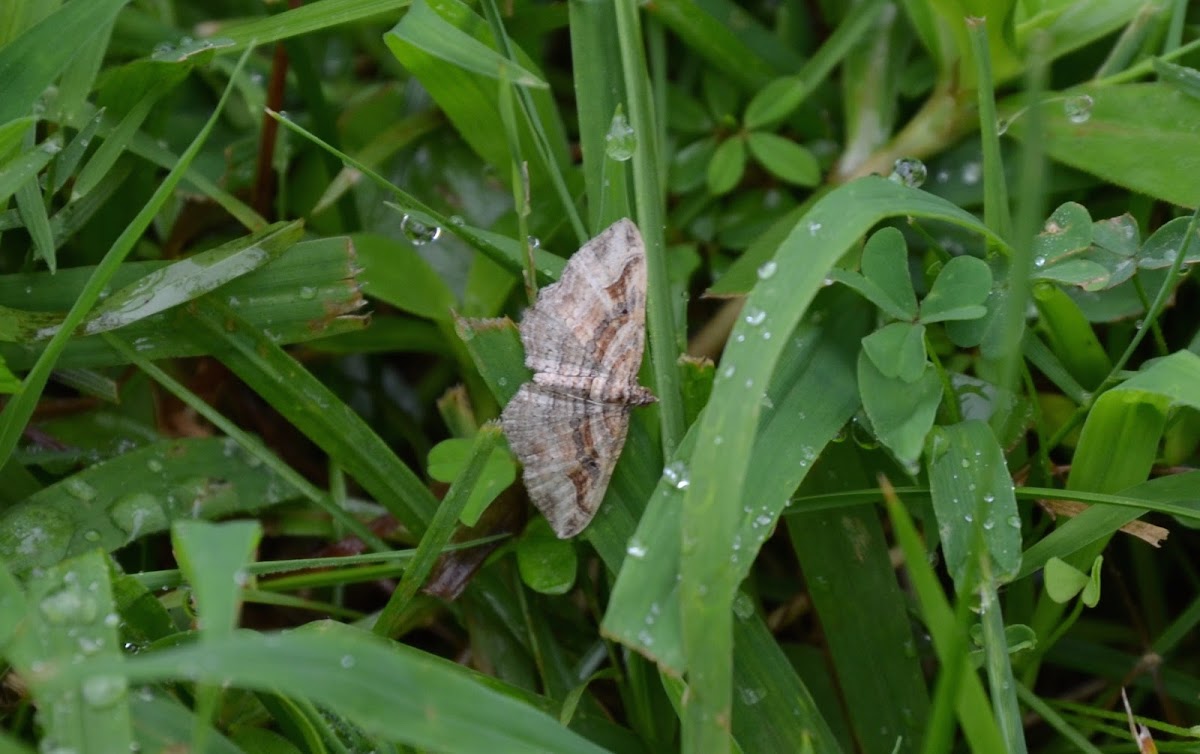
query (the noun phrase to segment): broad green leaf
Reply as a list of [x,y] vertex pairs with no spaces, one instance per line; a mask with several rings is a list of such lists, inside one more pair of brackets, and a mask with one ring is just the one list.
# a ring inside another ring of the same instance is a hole
[[437,321],[448,321],[456,300],[444,281],[413,246],[378,234],[359,234],[352,237],[356,254],[363,270],[359,277],[366,294],[412,314]]
[[898,378],[888,378],[878,370],[864,352],[858,359],[858,380],[863,406],[871,423],[875,436],[892,451],[900,462],[914,472],[942,398],[942,387],[935,370],[928,365],[916,381],[909,382]]
[[735,136],[725,140],[718,145],[708,166],[706,180],[709,192],[717,196],[725,194],[732,190],[740,181],[745,170],[746,156],[745,142],[742,138]]
[[755,160],[773,175],[791,184],[810,187],[818,184],[821,179],[821,171],[816,159],[809,150],[790,140],[774,134],[758,132],[751,132],[747,138],[747,145]]
[[983,304],[990,292],[993,280],[990,268],[983,260],[967,256],[960,256],[951,259],[942,269],[935,280],[930,291],[922,300],[920,308],[920,321],[926,324],[942,321],[981,318],[986,312]]
[[538,593],[553,595],[566,594],[575,583],[578,560],[575,547],[571,542],[557,539],[545,518],[538,517],[531,521],[516,544],[516,559],[522,582]]
[[[1112,274],[1106,266],[1089,259],[1076,258],[1063,261],[1051,267],[1036,271],[1032,276],[1034,280],[1052,281],[1076,286],[1086,291],[1096,291],[1110,287],[1113,283]],[[1127,265],[1130,274],[1132,274],[1132,265]]]
[[911,310],[897,303],[891,294],[871,279],[857,272],[834,267],[827,276],[830,281],[840,283],[855,291],[879,308],[882,312],[892,318],[910,322],[916,315],[915,292]]
[[800,565],[828,646],[820,650],[819,674],[836,673],[838,696],[844,699],[846,715],[863,752],[894,752],[899,738],[913,743],[911,747],[900,746],[899,751],[913,753],[928,724],[930,693],[919,655],[905,651],[863,653],[862,647],[906,647],[913,641],[911,593],[897,581],[890,555],[891,539],[873,506],[806,512],[807,503],[825,494],[834,499],[847,490],[874,488],[882,454],[863,452],[854,441],[829,444],[799,490],[806,503],[792,503],[785,519],[793,551]]
[[863,249],[861,267],[863,276],[885,294],[890,304],[882,304],[865,291],[861,291],[889,315],[902,320],[913,320],[917,315],[917,301],[909,271],[907,245],[901,232],[894,228],[884,228],[871,235]]
[[1095,246],[1111,252],[1121,257],[1129,258],[1135,255],[1139,249],[1140,239],[1138,223],[1129,213],[1119,216],[1093,222],[1092,241]]
[[1082,593],[1081,601],[1089,607],[1095,607],[1099,600],[1099,587],[1100,567],[1103,561],[1103,556],[1097,556],[1088,574],[1057,558],[1050,558],[1045,565],[1045,584],[1047,596],[1060,604],[1068,602]]
[[0,514],[0,555],[17,573],[51,565],[67,557],[95,549],[113,550],[149,534],[165,530],[175,519],[200,517],[211,519],[258,510],[295,495],[257,459],[244,454],[232,441],[218,438],[196,438],[155,443],[94,465],[44,489]]
[[27,133],[31,127],[35,125],[38,119],[32,116],[28,116],[20,118],[16,118],[6,123],[0,125],[0,166],[2,166],[17,155],[18,151],[24,148]]
[[927,461],[933,506],[948,570],[960,588],[967,587],[963,579],[976,550],[974,544],[978,535],[992,561],[992,576],[1002,582],[1010,580],[1019,571],[1021,555],[1021,521],[1017,508],[1012,481],[1003,452],[989,426],[981,421],[969,420],[947,427],[939,427],[931,433]]
[[1086,208],[1076,202],[1068,202],[1059,206],[1045,223],[1042,230],[1034,239],[1033,250],[1035,267],[1042,268],[1051,266],[1086,250],[1093,243],[1093,226],[1090,214]]
[[1149,237],[1136,255],[1138,266],[1147,269],[1158,269],[1172,266],[1186,243],[1187,249],[1183,264],[1188,265],[1200,262],[1200,231],[1187,242],[1187,229],[1191,221],[1190,217],[1179,217],[1164,224]]
[[885,326],[863,339],[863,351],[883,376],[889,378],[898,378],[905,382],[912,383],[920,379],[926,367],[925,330],[924,325],[905,322],[896,322]]
[[[1200,120],[1200,101],[1179,95],[1172,85],[1161,83],[1133,83],[1104,86],[1086,86],[1071,91],[1071,97],[1086,96],[1091,98],[1092,105],[1086,117],[1073,121],[1059,103],[1048,102],[1044,130],[1037,138],[1043,139],[1048,155],[1058,161],[1093,174],[1108,182],[1181,206],[1194,207],[1200,204],[1200,184],[1194,178],[1200,171],[1200,134],[1186,125]],[[1024,141],[1026,118],[1013,119],[1007,133]]]
[[685,193],[705,184],[708,168],[715,154],[718,143],[712,136],[705,136],[675,151],[671,156],[671,171],[669,177],[669,185],[672,192]]
[[782,121],[803,103],[817,83],[799,75],[791,75],[775,79],[759,89],[749,104],[744,117],[745,127],[752,129],[766,127]]
[[[501,447],[496,447],[487,460],[479,480],[471,491],[469,501],[459,517],[466,526],[473,526],[490,503],[516,480],[516,466],[511,455]],[[464,471],[472,456],[473,441],[468,439],[450,438],[439,443],[430,450],[428,457],[428,473],[431,478],[448,483],[454,482]]]

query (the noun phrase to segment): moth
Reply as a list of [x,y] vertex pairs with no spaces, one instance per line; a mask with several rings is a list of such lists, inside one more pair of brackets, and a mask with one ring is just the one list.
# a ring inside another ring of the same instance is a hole
[[656,396],[636,382],[644,348],[645,299],[647,286],[644,242],[634,222],[623,218],[592,239],[571,257],[557,282],[542,289],[518,326],[528,368],[535,374],[507,404],[500,418],[510,446],[524,467],[523,478],[529,495],[559,538],[574,537],[590,523],[602,500],[626,438],[632,408],[656,402]]

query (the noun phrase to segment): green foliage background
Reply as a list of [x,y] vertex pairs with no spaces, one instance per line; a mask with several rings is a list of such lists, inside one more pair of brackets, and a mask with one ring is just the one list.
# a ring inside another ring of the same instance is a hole
[[[1200,258],[1195,210],[1200,203],[1200,15],[1186,0],[925,0],[840,2],[325,0],[293,5],[155,0],[12,0],[0,14],[0,529],[0,654],[5,672],[0,752],[325,751],[1047,752],[1191,750],[1200,681],[1195,525],[1200,518],[1200,320],[1191,268]],[[649,273],[645,382],[660,402],[637,412],[601,511],[580,539],[564,543],[531,513],[500,427],[492,421],[528,375],[513,319],[586,239],[626,215],[643,230]]]

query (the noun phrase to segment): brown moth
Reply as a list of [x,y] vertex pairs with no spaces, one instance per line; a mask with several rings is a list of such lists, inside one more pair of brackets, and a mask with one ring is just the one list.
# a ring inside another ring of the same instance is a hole
[[631,408],[655,402],[656,396],[636,382],[644,348],[645,301],[647,284],[644,244],[635,224],[623,218],[589,241],[571,257],[557,282],[544,288],[524,316],[519,328],[527,365],[534,373],[533,380],[523,385],[502,412],[502,424],[511,448],[524,466],[523,479],[530,496],[560,539],[572,537],[587,527],[600,504],[625,441]]

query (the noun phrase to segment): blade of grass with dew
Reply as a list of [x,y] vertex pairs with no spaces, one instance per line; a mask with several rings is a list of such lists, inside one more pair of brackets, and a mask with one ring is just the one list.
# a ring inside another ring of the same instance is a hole
[[691,681],[690,730],[693,743],[718,736],[728,718],[731,696],[732,633],[730,611],[736,585],[735,572],[725,566],[733,552],[744,500],[743,490],[752,455],[754,431],[762,411],[762,393],[789,342],[784,338],[763,336],[794,332],[823,281],[827,271],[870,227],[883,218],[907,214],[940,219],[991,236],[990,232],[972,216],[949,203],[880,178],[868,178],[843,185],[820,199],[797,225],[775,254],[776,272],[757,284],[746,301],[746,316],[735,327],[720,368],[734,367],[734,373],[715,382],[712,397],[701,420],[695,450],[683,462],[691,471],[691,483],[684,495],[682,537],[691,546],[682,552],[681,577],[682,632],[686,666]]
[[654,391],[657,397],[663,455],[671,455],[686,431],[679,373],[676,362],[686,345],[682,323],[675,323],[664,234],[665,222],[662,187],[659,172],[659,150],[665,147],[655,142],[659,129],[656,119],[662,115],[653,111],[638,8],[634,0],[618,0],[616,7],[618,40],[630,125],[639,143],[632,157],[634,197],[638,224],[644,239],[647,259],[647,314],[648,342]]
[[[148,686],[131,696],[130,710],[134,726],[135,741],[140,751],[157,752],[186,751],[191,750],[197,722],[194,712],[174,697],[156,687]],[[205,736],[206,754],[245,754],[245,750],[215,729],[210,729]]]
[[285,482],[300,495],[313,502],[349,532],[360,538],[367,546],[378,551],[388,551],[388,546],[366,526],[361,523],[323,492],[279,458],[258,438],[242,429],[221,414],[209,404],[136,351],[130,344],[111,334],[105,337],[114,349],[124,354],[127,359],[189,407],[221,430],[244,451],[250,464],[256,460]]
[[[346,239],[335,237],[302,242],[259,270],[233,280],[208,295],[226,301],[250,322],[269,331],[283,343],[295,343],[365,328],[367,322],[359,310],[363,303],[354,275],[354,257]],[[0,327],[0,354],[14,369],[29,368],[46,348],[46,342],[34,340],[42,329],[60,326],[65,316],[52,310],[67,310],[80,295],[95,267],[63,269],[55,275],[43,272],[0,276],[0,306],[11,304],[21,309],[0,311],[11,319],[7,326],[16,330],[6,335]],[[198,345],[175,336],[175,327],[190,328],[187,312],[179,307],[131,323],[122,329],[121,337],[136,346],[141,355],[149,359],[201,354]],[[55,366],[85,368],[127,363],[127,359],[99,336],[72,337]],[[169,263],[156,261],[122,263],[106,288],[124,288],[165,268]]]
[[411,5],[411,0],[324,0],[318,5],[300,5],[267,17],[233,22],[212,28],[213,34],[234,42],[233,46],[222,48],[219,52],[225,54],[233,54],[253,45],[265,45],[294,37],[301,36],[347,24],[379,20],[394,17],[395,12]]
[[94,35],[108,29],[120,10],[127,4],[128,0],[96,0],[92,2],[63,5],[0,49],[0,81],[5,81],[5,95],[0,103],[0,124],[28,115],[35,101],[69,64],[83,44]]
[[376,620],[374,631],[381,636],[393,636],[399,617],[430,573],[437,559],[444,550],[454,532],[460,514],[465,507],[500,437],[499,426],[485,425],[476,434],[467,465],[453,483],[431,519],[399,584]]
[[185,334],[218,358],[302,433],[320,447],[359,482],[382,505],[415,534],[423,532],[437,505],[436,500],[418,476],[404,464],[359,415],[270,338],[238,316],[235,311],[208,298],[198,304],[194,320],[199,327],[192,328]]
[[257,458],[238,451],[233,442],[220,437],[161,441],[96,464],[39,491],[0,513],[0,555],[17,573],[48,566],[69,557],[95,549],[113,551],[146,535],[165,530],[173,520],[198,516],[212,518],[255,511],[290,498],[290,488]]
[[82,334],[89,335],[121,328],[145,318],[195,299],[261,267],[276,259],[297,242],[303,236],[303,222],[296,221],[288,223],[277,223],[249,236],[171,263],[119,289],[93,308],[81,326]]
[[[354,159],[278,113],[268,111],[269,115],[291,130],[337,156],[397,199],[399,210],[430,227],[437,227],[453,233],[470,246],[518,276],[525,265],[521,244],[505,236],[453,221],[396,186],[365,164]],[[533,250],[540,285],[555,282],[566,262],[564,258],[539,248]]]
[[[53,233],[50,226],[47,207],[37,177],[31,177],[17,191],[15,196],[20,216],[30,236],[36,258],[40,258],[52,273],[57,270],[57,256]],[[33,132],[27,133],[26,142],[29,149],[34,149]]]
[[[9,459],[21,434],[31,417],[53,367],[69,341],[72,333],[99,299],[101,293],[129,253],[171,195],[208,136],[222,111],[230,90],[227,86],[208,120],[146,204],[118,237],[95,270],[64,320],[62,329],[54,335],[26,377],[21,391],[8,402],[0,414],[0,459]],[[239,67],[245,63],[248,53],[239,62]]]
[[583,167],[585,194],[589,199],[588,210],[589,227],[596,231],[605,226],[602,222],[600,197],[604,196],[603,172],[607,162],[606,137],[618,106],[624,102],[624,83],[620,73],[620,64],[614,8],[612,4],[569,0],[572,60],[588,62],[572,68]]
[[23,154],[5,163],[0,169],[0,202],[5,202],[31,180],[50,162],[57,147],[55,142],[43,142],[37,149]]
[[[20,588],[5,567],[0,582],[0,598],[7,610],[18,609],[23,621],[5,647],[5,657],[28,684],[31,697],[37,706],[42,748],[62,747],[84,754],[130,750],[132,735],[127,681],[122,671],[124,661],[112,594],[109,561],[103,553],[93,550],[85,554],[53,565],[31,577],[26,586],[27,594],[21,594]],[[44,669],[90,660],[108,663],[112,672],[90,678],[77,677],[67,684],[52,684]]]
[[604,751],[527,702],[528,695],[491,678],[471,672],[454,663],[407,646],[385,641],[363,631],[325,621],[283,634],[265,635],[242,631],[226,638],[141,655],[118,667],[112,662],[87,662],[54,671],[47,680],[56,687],[118,671],[134,682],[152,682],[183,678],[273,692],[284,688],[291,697],[314,702],[383,739],[445,750],[543,751],[588,754]]
[[[590,236],[577,208],[575,198],[580,177],[569,154],[563,154],[565,133],[557,110],[553,111],[555,118],[547,122],[544,118],[544,110],[534,98],[530,87],[520,85],[514,92],[537,155],[544,166],[560,205],[581,246]],[[509,66],[520,66],[523,52],[515,46],[504,25],[504,17],[495,0],[486,0],[481,5],[498,48],[503,54]],[[526,228],[521,226],[521,238],[529,238]],[[510,78],[506,73],[504,82]]]

